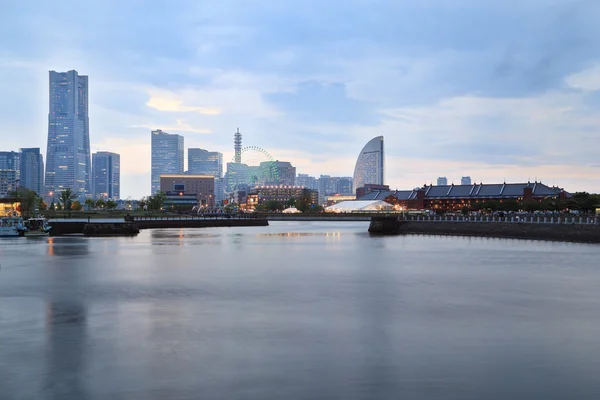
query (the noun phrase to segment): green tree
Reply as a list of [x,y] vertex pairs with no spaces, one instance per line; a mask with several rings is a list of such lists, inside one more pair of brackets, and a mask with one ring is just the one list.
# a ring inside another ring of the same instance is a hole
[[36,207],[38,203],[38,197],[36,192],[25,188],[20,188],[11,194],[12,197],[15,197],[19,200],[21,213],[24,218],[28,218],[34,216]]
[[48,206],[43,199],[44,198],[39,197],[37,201],[37,206],[38,210],[43,211],[45,211],[46,210]]
[[598,205],[600,199],[598,195],[592,194],[585,192],[576,192],[567,200],[566,204],[569,209],[577,210],[584,213],[589,213],[595,210]]
[[99,199],[95,201],[95,207],[98,209],[102,209],[106,208],[106,203],[103,199]]
[[73,202],[71,206],[71,210],[77,211],[81,211],[83,207],[80,201],[77,200]]
[[138,209],[144,210],[148,205],[148,197],[143,197],[137,201],[137,205]]
[[77,199],[77,194],[73,192],[70,188],[66,188],[60,193],[59,197],[59,201],[62,205],[62,209],[66,210],[70,210],[74,200]]
[[522,202],[521,207],[524,211],[528,212],[532,213],[530,212],[538,211],[542,209],[542,205],[540,202],[533,200],[526,200]]
[[94,209],[96,203],[94,199],[89,199],[89,198],[84,201],[84,202],[86,209],[89,211]]
[[298,210],[304,212],[313,211],[315,211],[310,209],[313,207],[311,194],[309,189],[303,189],[301,197],[296,201],[295,205]]
[[57,208],[56,207],[54,201],[55,200],[52,200],[48,208],[48,210],[53,211]]
[[114,210],[117,206],[117,202],[111,199],[110,199],[106,201],[106,208],[109,210]]
[[283,210],[284,206],[281,202],[274,200],[268,200],[268,201],[264,203],[266,209],[270,211]]
[[148,199],[148,203],[149,209],[153,210],[154,211],[160,211],[164,205],[165,201],[166,201],[166,197],[165,193],[161,192],[159,192],[154,195],[149,197]]

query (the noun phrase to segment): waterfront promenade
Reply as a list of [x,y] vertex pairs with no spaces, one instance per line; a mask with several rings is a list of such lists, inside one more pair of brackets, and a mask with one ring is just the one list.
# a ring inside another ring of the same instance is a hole
[[596,217],[550,216],[510,216],[506,217],[492,216],[412,216],[404,218],[401,216],[381,214],[372,218],[369,230],[371,234],[423,234],[509,238],[596,243],[600,243],[600,220]]

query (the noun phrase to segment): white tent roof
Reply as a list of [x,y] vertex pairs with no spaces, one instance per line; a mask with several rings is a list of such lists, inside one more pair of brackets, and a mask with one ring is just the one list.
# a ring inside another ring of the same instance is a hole
[[294,207],[290,207],[290,208],[285,209],[281,212],[286,213],[301,213],[301,211]]
[[391,210],[393,209],[393,205],[380,200],[357,200],[353,201],[344,201],[325,208],[325,211],[336,212],[368,211]]

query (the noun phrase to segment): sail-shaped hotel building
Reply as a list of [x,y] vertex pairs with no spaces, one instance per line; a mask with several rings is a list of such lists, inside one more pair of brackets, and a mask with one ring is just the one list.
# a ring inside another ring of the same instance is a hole
[[384,185],[384,136],[377,136],[369,141],[363,148],[360,153],[357,160],[354,172],[353,181],[353,185],[354,191],[366,184]]

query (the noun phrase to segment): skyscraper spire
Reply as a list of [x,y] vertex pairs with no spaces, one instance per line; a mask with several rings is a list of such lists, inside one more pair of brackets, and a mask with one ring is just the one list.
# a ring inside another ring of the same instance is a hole
[[235,158],[234,156],[235,163],[241,163],[241,159],[242,141],[242,135],[239,131],[239,127],[237,130],[235,134],[234,135],[234,144]]

